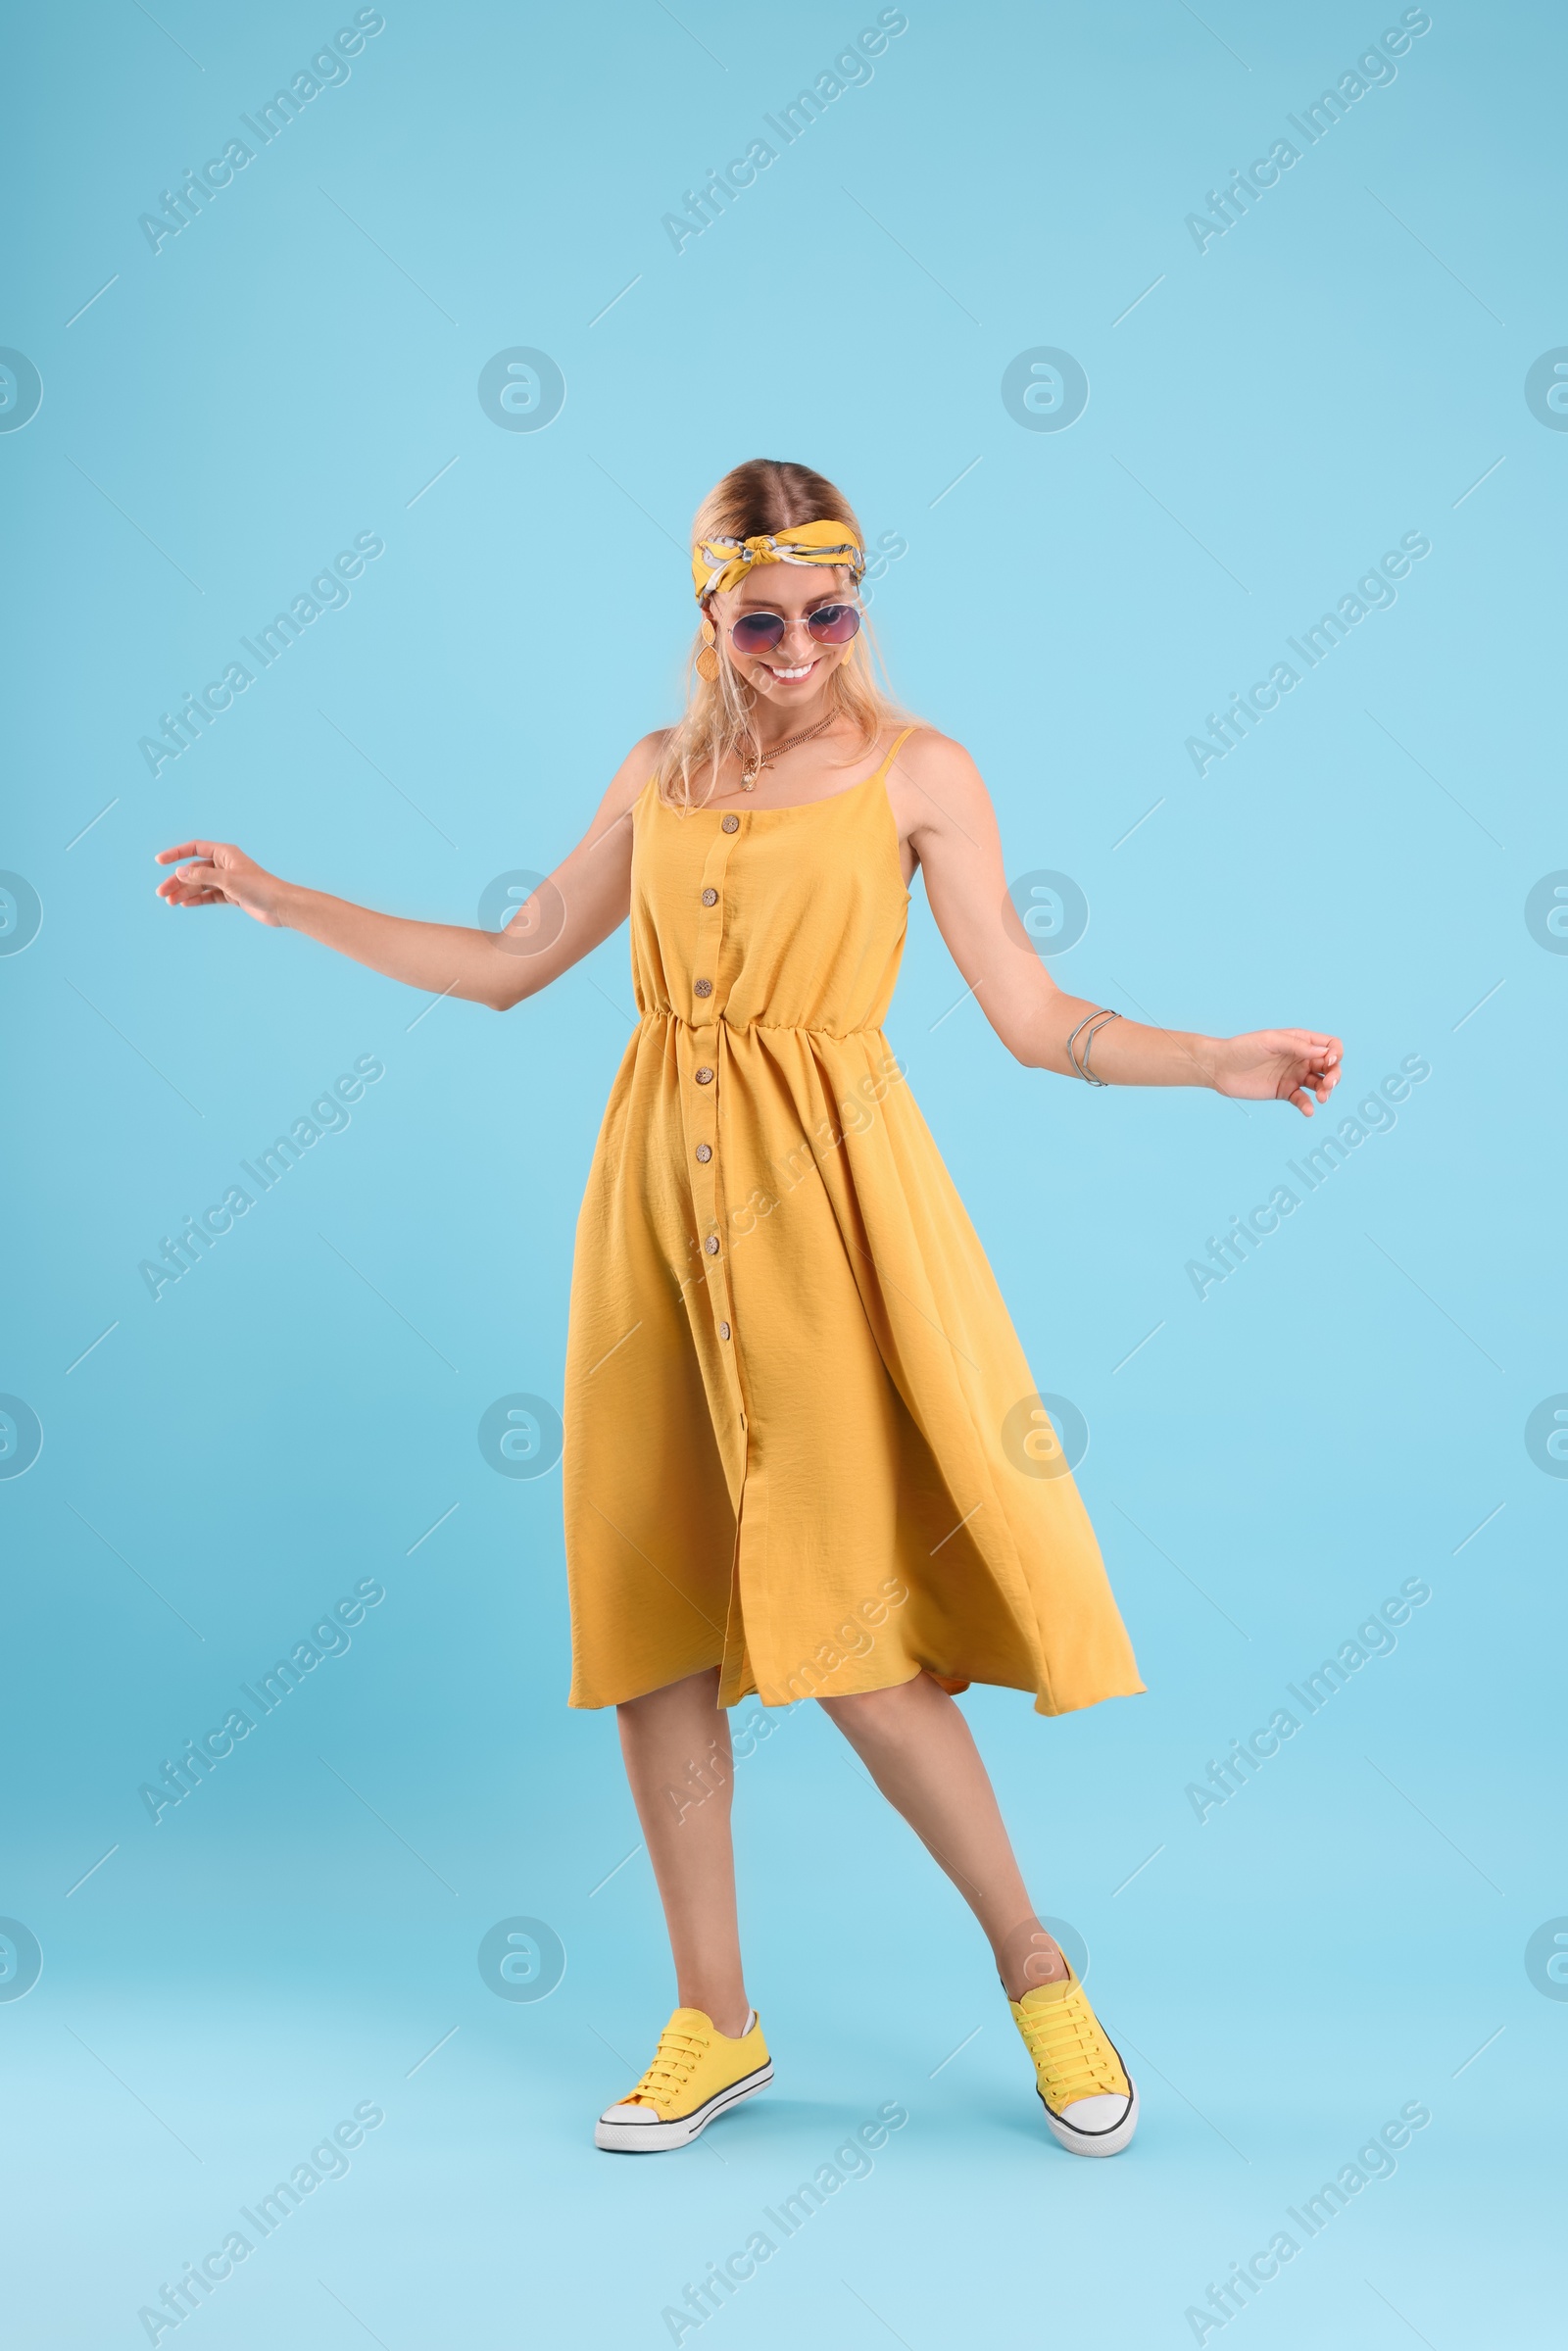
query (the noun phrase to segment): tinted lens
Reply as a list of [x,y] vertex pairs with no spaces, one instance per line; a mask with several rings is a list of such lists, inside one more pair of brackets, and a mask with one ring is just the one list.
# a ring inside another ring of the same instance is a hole
[[785,628],[784,620],[779,614],[767,612],[752,612],[743,615],[735,622],[731,631],[732,643],[737,651],[746,655],[754,655],[775,648],[782,640]]
[[808,618],[808,629],[814,639],[825,644],[840,645],[850,642],[858,632],[860,622],[859,611],[855,605],[833,604],[816,609]]

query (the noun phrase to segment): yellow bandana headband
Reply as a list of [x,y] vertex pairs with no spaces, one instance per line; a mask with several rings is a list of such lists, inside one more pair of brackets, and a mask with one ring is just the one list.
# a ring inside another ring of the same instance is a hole
[[778,562],[808,565],[840,565],[853,571],[857,586],[866,566],[863,549],[850,524],[825,518],[773,534],[760,534],[741,540],[722,538],[699,543],[693,550],[692,566],[696,599],[705,604],[710,596],[735,586],[757,565]]

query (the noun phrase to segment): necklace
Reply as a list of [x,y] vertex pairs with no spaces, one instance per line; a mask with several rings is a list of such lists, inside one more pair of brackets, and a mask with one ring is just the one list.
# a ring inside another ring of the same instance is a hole
[[788,751],[812,739],[832,723],[836,713],[831,712],[813,726],[786,739],[764,754],[749,757],[744,763],[741,778],[742,789],[750,791],[754,790],[761,769]]

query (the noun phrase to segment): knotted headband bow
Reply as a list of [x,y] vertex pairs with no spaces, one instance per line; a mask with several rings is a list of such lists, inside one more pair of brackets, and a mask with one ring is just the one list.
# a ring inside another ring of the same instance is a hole
[[699,603],[739,583],[755,565],[778,562],[808,565],[841,565],[853,571],[857,585],[865,568],[864,551],[849,523],[825,518],[773,534],[760,534],[741,540],[723,538],[701,542],[694,548],[692,562],[695,594]]

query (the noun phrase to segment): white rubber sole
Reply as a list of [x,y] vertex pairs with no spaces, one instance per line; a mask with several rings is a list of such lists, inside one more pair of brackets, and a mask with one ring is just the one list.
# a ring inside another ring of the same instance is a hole
[[1048,2127],[1057,2142],[1071,2153],[1089,2157],[1108,2157],[1123,2151],[1133,2138],[1139,2118],[1139,2100],[1137,2086],[1129,2075],[1130,2102],[1124,2118],[1108,2130],[1094,2132],[1078,2130],[1052,2111],[1042,2096],[1041,2101]]
[[764,2066],[719,2091],[690,2115],[665,2122],[616,2123],[602,2116],[596,2124],[594,2137],[596,2147],[608,2151],[635,2153],[669,2151],[691,2144],[716,2117],[764,2088],[774,2079],[771,2059]]

